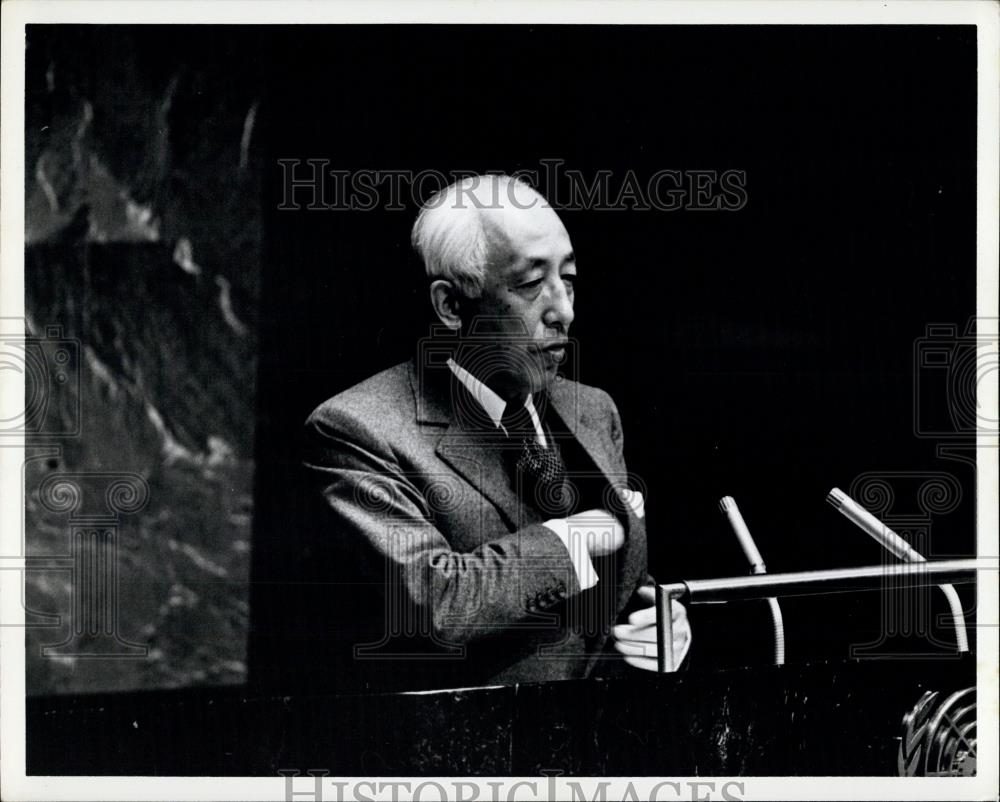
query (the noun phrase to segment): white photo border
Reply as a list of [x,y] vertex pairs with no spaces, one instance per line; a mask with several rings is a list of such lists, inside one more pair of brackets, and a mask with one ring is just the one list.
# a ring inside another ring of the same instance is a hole
[[[9,0],[2,4],[2,139],[0,149],[0,318],[24,319],[24,143],[25,25],[52,23],[158,24],[349,24],[372,23],[760,25],[923,25],[977,25],[978,51],[977,254],[977,317],[998,318],[998,234],[1000,175],[998,168],[1000,63],[1000,5],[991,1],[939,0],[851,2],[847,0],[701,2],[621,0],[529,0],[449,2],[445,0],[351,1],[268,0],[242,1]],[[0,798],[11,800],[234,800],[286,799],[285,778],[44,777],[25,775],[25,689],[23,620],[19,582],[4,581],[24,568],[23,558],[1,556],[22,553],[23,509],[20,478],[24,441],[0,443],[0,543]],[[730,780],[743,784],[743,799],[996,799],[998,770],[998,571],[981,572],[978,587],[978,708],[980,719],[978,777],[966,778],[823,777],[763,777],[711,778],[720,786]],[[996,435],[978,435],[977,516],[979,557],[998,555],[998,444]],[[517,799],[543,799],[550,788],[545,778],[463,778],[468,787],[479,786],[482,799],[490,799],[489,782],[505,781],[503,798],[515,782],[535,783],[536,796],[523,784]],[[641,798],[663,780],[686,778],[571,778],[593,798],[600,781],[612,780],[611,795],[630,781]],[[12,409],[25,398],[22,375],[0,376],[3,409]],[[980,405],[997,410],[997,384],[979,383]],[[458,778],[385,778],[391,786],[435,780],[452,789]],[[379,778],[361,777],[336,779],[366,783]],[[556,788],[564,795],[569,788],[561,781]],[[387,791],[375,798],[392,798]]]

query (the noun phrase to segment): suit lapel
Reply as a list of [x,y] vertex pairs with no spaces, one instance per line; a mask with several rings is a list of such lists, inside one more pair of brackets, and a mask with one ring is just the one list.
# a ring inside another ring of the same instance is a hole
[[453,384],[454,376],[449,368],[426,370],[419,376],[414,365],[410,375],[417,405],[418,424],[428,424],[441,433],[435,447],[435,453],[495,506],[509,527],[515,529],[524,525],[521,506],[515,493],[510,486],[508,473],[502,457],[507,439],[486,429],[476,422],[454,412],[456,407],[461,408],[468,405],[456,403],[455,394],[464,392],[460,385]]
[[[602,435],[584,423],[582,411],[579,407],[581,401],[577,394],[566,388],[568,382],[557,382],[548,393],[549,402],[569,432],[573,434],[587,454],[601,472],[606,482],[618,491],[625,485],[625,477],[615,468],[610,459],[609,445]],[[626,517],[628,530],[632,528],[632,515],[630,510]]]
[[451,424],[438,443],[436,450],[437,455],[480,492],[497,508],[505,522],[513,530],[524,525],[522,509],[516,494],[510,486],[508,471],[503,459],[504,443],[495,438],[485,441],[482,432],[469,431],[456,421]]
[[599,434],[584,424],[577,408],[578,399],[566,397],[570,394],[563,392],[549,392],[549,398],[553,409],[559,416],[568,431],[573,434],[609,483],[616,484],[611,480],[614,473],[613,468],[608,458],[608,451]]

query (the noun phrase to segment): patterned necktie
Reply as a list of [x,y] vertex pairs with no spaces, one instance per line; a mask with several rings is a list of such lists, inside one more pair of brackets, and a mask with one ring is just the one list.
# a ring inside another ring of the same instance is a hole
[[549,437],[549,447],[541,446],[537,440],[537,431],[526,406],[515,403],[509,404],[501,421],[510,439],[520,443],[520,448],[509,450],[522,499],[532,502],[537,509],[547,515],[564,516],[567,512],[569,499],[566,484],[566,469],[556,444]]

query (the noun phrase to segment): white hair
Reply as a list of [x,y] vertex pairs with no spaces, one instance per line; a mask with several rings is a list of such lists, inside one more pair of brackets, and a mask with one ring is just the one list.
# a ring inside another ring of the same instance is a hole
[[475,298],[481,294],[486,271],[496,240],[496,234],[489,225],[482,210],[499,209],[504,205],[501,193],[505,193],[507,201],[518,208],[528,208],[544,200],[536,190],[519,178],[506,175],[477,175],[461,179],[436,193],[424,203],[414,224],[411,235],[412,245],[420,256],[430,280],[445,279],[455,283],[465,296]]

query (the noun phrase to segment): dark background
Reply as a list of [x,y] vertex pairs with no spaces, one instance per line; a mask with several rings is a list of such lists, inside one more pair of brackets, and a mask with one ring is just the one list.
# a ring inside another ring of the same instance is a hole
[[[295,441],[301,422],[316,404],[367,376],[411,356],[429,321],[422,271],[407,242],[417,205],[402,211],[282,211],[279,158],[328,159],[332,169],[540,171],[542,159],[558,158],[590,180],[598,169],[612,170],[614,188],[633,169],[643,185],[657,169],[744,169],[749,203],[740,211],[561,211],[578,255],[580,277],[573,336],[579,339],[579,379],[610,391],[623,416],[628,464],[647,486],[651,571],[661,580],[746,573],[746,563],[715,504],[725,493],[735,496],[772,572],[881,562],[880,548],[823,502],[831,486],[848,490],[862,473],[911,474],[886,478],[894,494],[887,519],[917,537],[928,556],[974,554],[974,473],[970,465],[937,457],[937,441],[915,437],[915,343],[930,322],[964,325],[975,309],[975,32],[973,28],[746,28],[365,26],[342,29],[314,28],[276,37],[267,133],[254,577],[294,581],[288,555],[315,557],[295,511]],[[789,660],[847,658],[850,645],[877,641],[882,624],[876,594],[784,602]],[[767,613],[759,606],[696,611],[692,669],[768,659]],[[277,618],[261,611],[291,598],[287,587],[254,583],[258,662],[271,659],[269,640],[287,620],[309,620],[281,605]],[[948,514],[925,516],[916,497],[922,475],[953,474],[962,499]],[[911,637],[879,647],[879,654],[942,649]],[[922,401],[924,415],[945,410],[944,385]],[[916,599],[942,612],[936,597]]]

